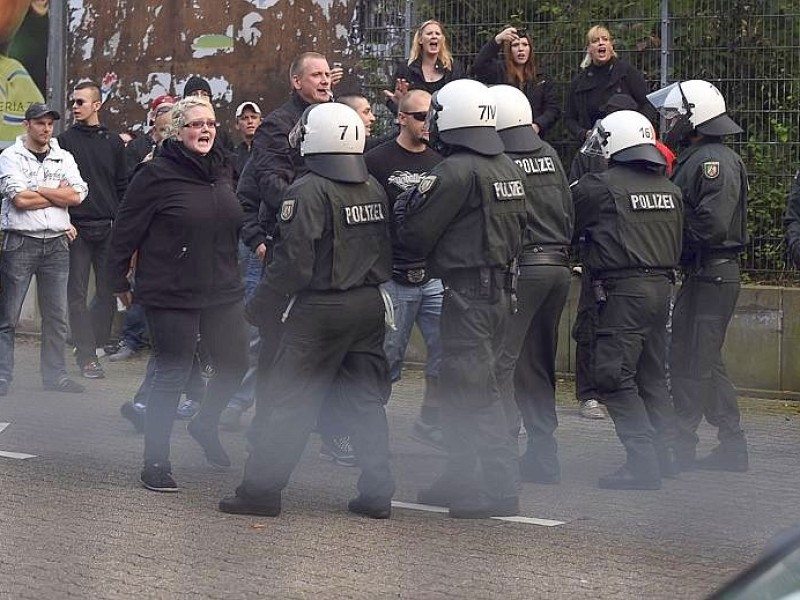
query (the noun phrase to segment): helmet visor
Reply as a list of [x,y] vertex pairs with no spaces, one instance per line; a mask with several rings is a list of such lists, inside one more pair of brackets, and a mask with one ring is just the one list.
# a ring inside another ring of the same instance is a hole
[[667,99],[674,89],[680,89],[680,82],[676,82],[651,93],[646,96],[647,100],[658,110],[665,106]]
[[598,118],[591,132],[580,149],[581,153],[588,156],[604,156],[604,147],[606,146],[609,133],[605,131],[600,120]]

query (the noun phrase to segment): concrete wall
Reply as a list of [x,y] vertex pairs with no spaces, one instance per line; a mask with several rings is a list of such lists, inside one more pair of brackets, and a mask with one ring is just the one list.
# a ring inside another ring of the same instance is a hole
[[[743,395],[800,399],[800,289],[762,286],[743,287],[734,317],[729,328],[724,351],[727,368],[732,380]],[[577,305],[578,280],[575,278],[560,325],[557,367],[561,373],[574,373],[574,343],[570,336]],[[38,331],[39,321],[35,297],[35,284],[33,284],[24,305],[19,330],[24,331]],[[415,329],[406,357],[411,362],[424,363],[424,344],[419,333]]]
[[[750,396],[800,399],[800,289],[761,286],[743,287],[734,317],[728,331],[724,352],[728,372],[740,393]],[[570,335],[576,312],[578,284],[577,278],[573,284],[560,326],[557,368],[561,373],[574,373],[574,343]],[[420,335],[415,330],[408,353],[409,361],[424,362],[424,345]]]

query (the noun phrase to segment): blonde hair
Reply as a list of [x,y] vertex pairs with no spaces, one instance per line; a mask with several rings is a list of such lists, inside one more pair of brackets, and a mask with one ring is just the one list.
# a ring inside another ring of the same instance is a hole
[[187,124],[186,115],[191,109],[198,107],[208,107],[214,114],[214,109],[209,100],[205,97],[189,96],[178,101],[170,110],[171,120],[168,128],[165,134],[165,138],[175,139],[178,132]]
[[453,60],[452,54],[449,48],[448,39],[443,27],[442,23],[434,19],[430,19],[422,23],[415,32],[408,62],[409,66],[411,64],[421,56],[421,37],[425,28],[431,25],[436,25],[440,30],[442,34],[442,39],[438,53],[437,58],[447,70],[452,70]]
[[[613,38],[608,28],[602,25],[595,25],[588,30],[586,34],[586,41],[587,51],[580,65],[581,70],[587,68],[592,62],[591,56],[588,50],[588,46],[593,42],[598,39],[604,34],[605,34],[613,44]],[[615,50],[612,50],[611,55],[613,58],[617,58],[617,54]]]

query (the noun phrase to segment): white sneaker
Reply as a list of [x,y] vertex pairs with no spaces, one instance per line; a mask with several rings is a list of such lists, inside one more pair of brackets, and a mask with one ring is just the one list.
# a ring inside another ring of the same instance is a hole
[[601,420],[606,418],[605,413],[597,399],[591,399],[580,402],[579,412],[582,417],[593,420]]

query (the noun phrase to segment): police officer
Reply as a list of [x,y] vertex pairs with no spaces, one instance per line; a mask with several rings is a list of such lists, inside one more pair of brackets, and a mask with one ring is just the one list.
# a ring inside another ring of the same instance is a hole
[[[445,156],[408,196],[400,196],[395,207],[397,242],[426,256],[431,275],[443,279],[445,293],[440,324],[443,357],[440,372],[440,399],[442,404],[445,441],[449,454],[446,470],[432,487],[419,493],[419,502],[449,506],[451,518],[481,518],[516,514],[519,510],[517,448],[509,434],[493,368],[507,317],[510,313],[509,264],[519,254],[526,217],[525,208],[527,185],[519,168],[503,152],[503,144],[495,130],[496,105],[487,87],[473,80],[459,80],[448,83],[433,96],[428,118],[431,143]],[[482,483],[475,481],[476,461],[480,464]]]
[[367,171],[363,158],[365,131],[358,114],[346,105],[330,103],[306,108],[296,132],[308,172],[288,187],[279,211],[279,237],[259,288],[260,306],[279,306],[285,322],[275,361],[266,384],[270,413],[255,421],[248,434],[251,450],[237,494],[220,501],[219,510],[230,513],[277,516],[281,507],[281,492],[300,458],[323,400],[334,385],[342,389],[335,406],[350,426],[362,473],[358,483],[359,496],[349,503],[348,510],[374,518],[389,518],[394,485],[389,466],[388,433],[384,404],[389,389],[388,368],[383,350],[384,328],[384,306],[378,285],[391,275],[391,249],[388,206],[384,189]]
[[660,489],[662,475],[675,475],[674,460],[670,448],[674,435],[674,416],[666,382],[667,322],[672,283],[681,248],[682,203],[680,190],[662,174],[666,161],[655,145],[655,132],[648,119],[636,111],[618,111],[600,121],[582,149],[586,152],[601,152],[609,161],[609,170],[586,175],[572,187],[576,213],[576,233],[586,240],[585,262],[590,271],[598,309],[598,325],[595,333],[594,360],[595,381],[627,453],[627,462],[614,473],[599,478],[599,487],[614,489]]
[[[681,260],[684,277],[676,302],[673,320],[673,336],[670,357],[673,397],[678,419],[678,440],[676,452],[684,470],[696,467],[715,470],[744,471],[748,470],[748,454],[734,387],[727,376],[721,353],[727,328],[734,311],[740,288],[739,255],[747,243],[746,217],[748,185],[746,171],[742,159],[722,142],[723,136],[743,131],[727,114],[724,98],[715,86],[705,81],[693,80],[674,84],[650,95],[651,101],[666,119],[664,141],[679,152],[672,180],[682,189],[685,203],[684,245]],[[705,458],[696,461],[697,429],[703,416],[718,429],[719,445]]]
[[555,405],[555,366],[559,322],[569,292],[570,274],[568,253],[573,231],[574,213],[572,198],[563,166],[554,149],[540,138],[534,129],[530,105],[521,91],[513,86],[499,85],[489,88],[497,104],[497,130],[504,144],[506,154],[525,172],[531,193],[527,198],[527,219],[523,251],[518,260],[519,277],[516,289],[518,311],[508,320],[503,347],[497,360],[496,373],[512,435],[517,436],[520,412],[527,432],[527,450],[520,462],[521,480],[541,483],[559,483],[560,470],[554,433],[558,423]]

